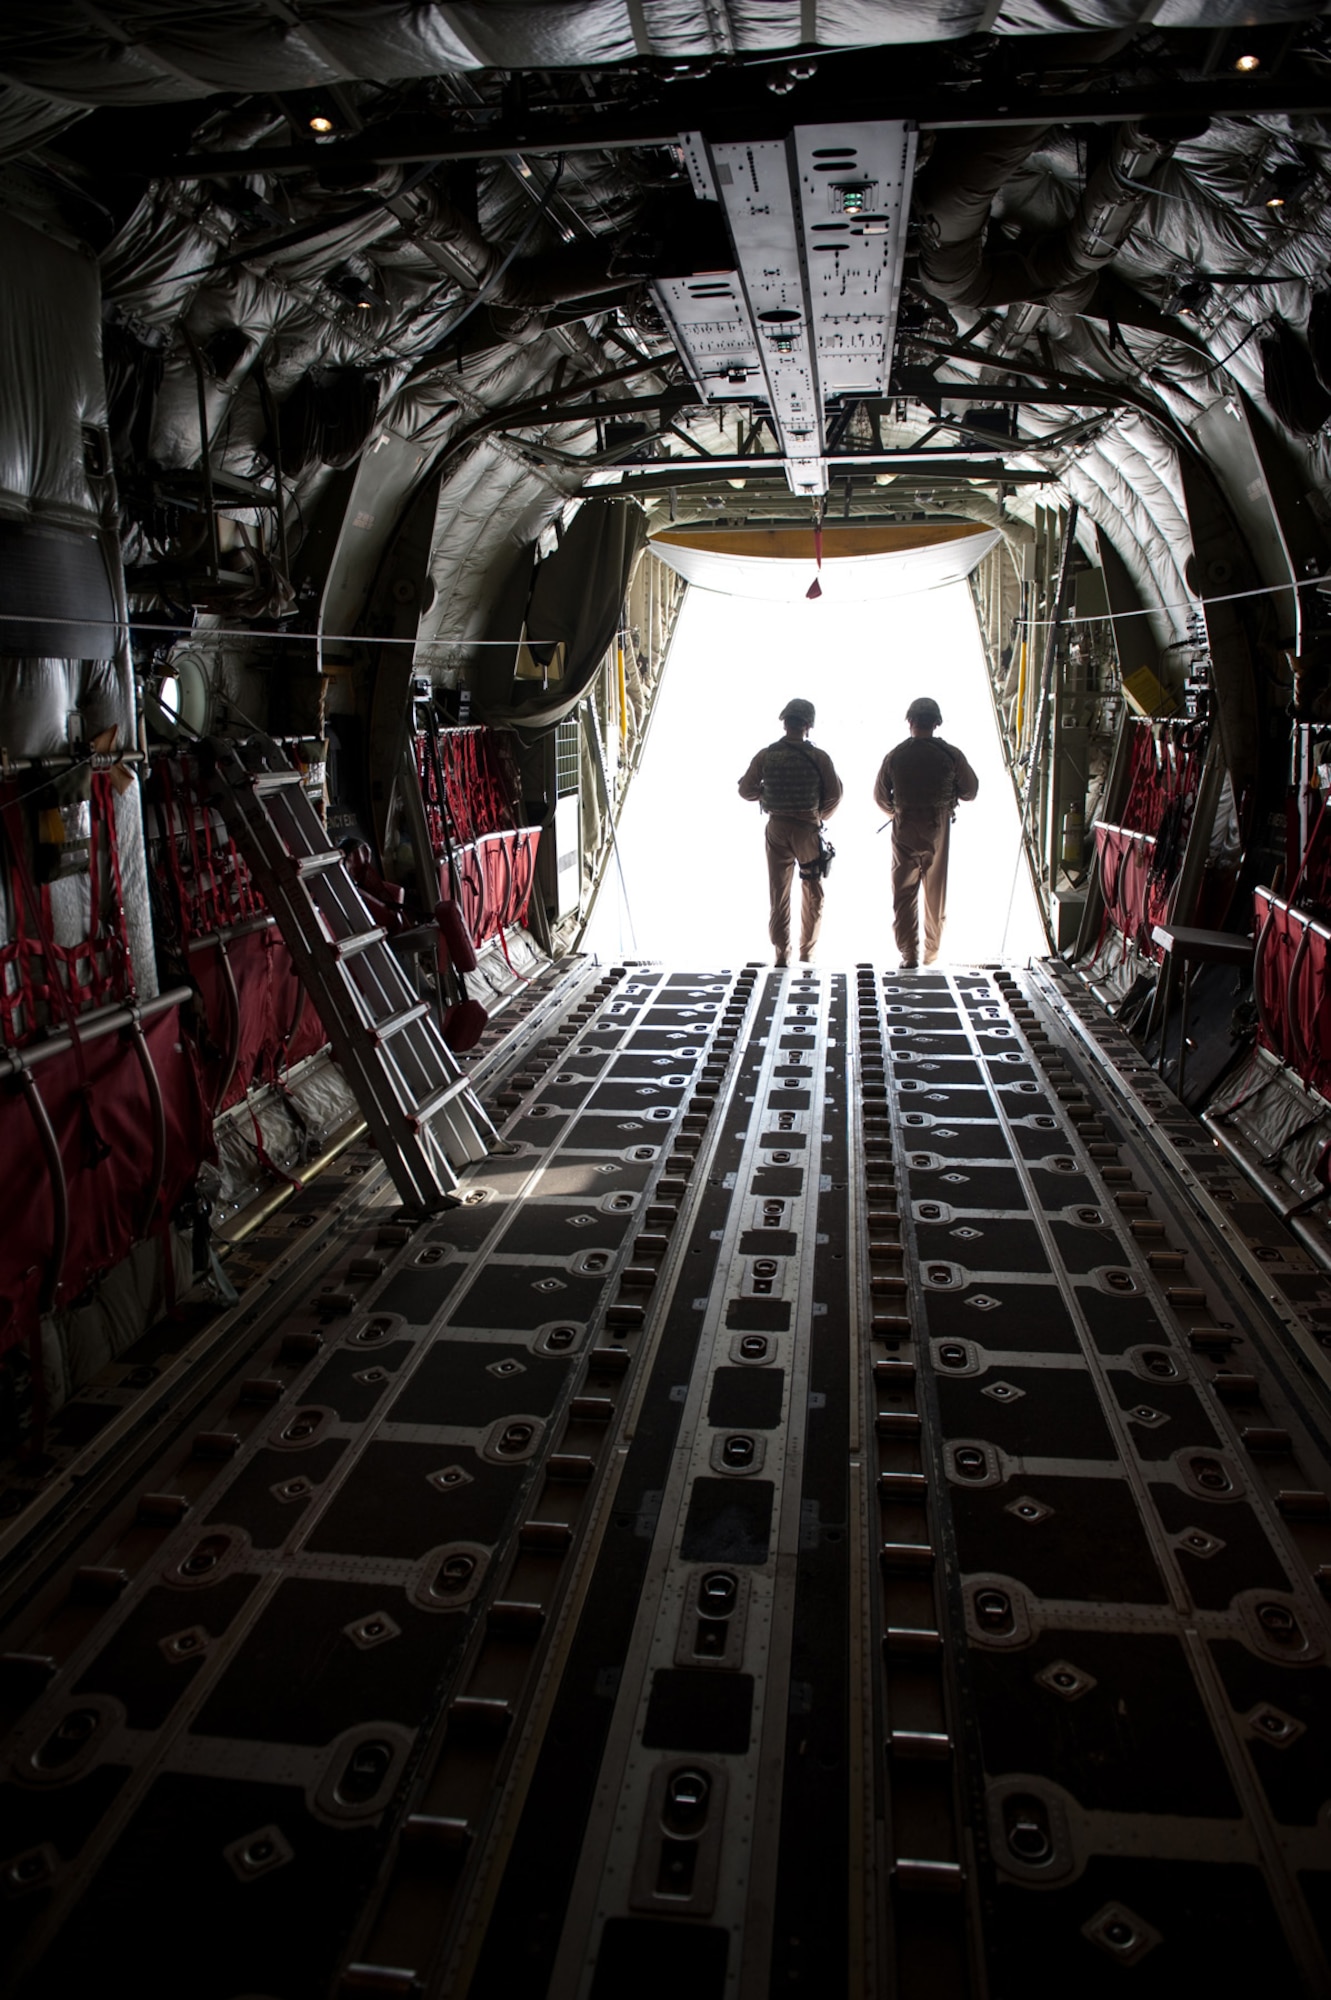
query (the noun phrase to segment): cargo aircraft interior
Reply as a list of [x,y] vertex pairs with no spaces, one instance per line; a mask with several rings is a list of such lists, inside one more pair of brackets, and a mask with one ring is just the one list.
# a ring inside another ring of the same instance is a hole
[[[1331,123],[1331,19],[1287,0],[44,0],[0,15],[0,1978],[14,2000],[356,2000],[1068,2000],[1331,1995]],[[651,827],[676,899],[733,912],[734,948],[606,947],[605,917],[634,887],[620,838],[653,770],[653,723],[704,592],[799,606],[733,766],[778,732],[777,703],[841,685],[808,634],[848,595],[875,605],[854,731],[888,750],[943,660],[894,654],[898,604],[961,603],[975,669],[944,735],[987,743],[1011,830],[987,860],[1031,902],[1037,948],[945,946],[917,967],[892,946],[887,835],[856,947],[775,964],[685,759]]]

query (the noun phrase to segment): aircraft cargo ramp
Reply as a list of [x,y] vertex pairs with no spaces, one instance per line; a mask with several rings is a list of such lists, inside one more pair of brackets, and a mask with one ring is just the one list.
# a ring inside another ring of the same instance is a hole
[[12,1520],[5,1545],[0,1917],[7,1989],[35,1996],[94,1992],[109,1962],[137,1995],[301,2000],[327,1994],[655,1996],[1223,1994],[1260,1972],[1266,1991],[1325,1995],[1331,1906],[1331,1475],[1326,1437],[1331,1281],[1059,963],[1025,972],[703,971],[571,965],[509,1041],[482,1091],[500,1145],[461,1175],[458,1206],[414,1223],[365,1145],[257,1232],[251,1281],[204,1360],[163,1365],[172,1393],[125,1402],[118,1368],[53,1426],[51,1492]]

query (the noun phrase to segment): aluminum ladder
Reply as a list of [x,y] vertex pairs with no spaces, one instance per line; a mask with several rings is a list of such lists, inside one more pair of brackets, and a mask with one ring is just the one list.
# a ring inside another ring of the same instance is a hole
[[382,929],[373,919],[303,787],[302,776],[270,738],[212,738],[212,793],[238,848],[266,902],[327,1030],[333,1051],[405,1206],[425,1212],[442,1206],[464,1166],[486,1156],[497,1134],[439,1030],[430,1003],[417,997]]

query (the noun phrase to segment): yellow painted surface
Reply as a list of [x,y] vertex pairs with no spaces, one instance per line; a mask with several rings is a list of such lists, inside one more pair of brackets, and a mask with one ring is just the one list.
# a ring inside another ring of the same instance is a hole
[[1145,717],[1161,717],[1177,714],[1179,705],[1177,693],[1164,687],[1150,668],[1142,667],[1124,675],[1122,685],[1127,700],[1136,712]]

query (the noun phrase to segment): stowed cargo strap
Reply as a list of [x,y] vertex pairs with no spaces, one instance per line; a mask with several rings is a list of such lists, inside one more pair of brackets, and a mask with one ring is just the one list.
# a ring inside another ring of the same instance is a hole
[[447,846],[443,821],[445,812],[454,843],[469,844],[489,833],[510,830],[515,826],[512,799],[500,765],[500,754],[494,732],[483,726],[438,731],[439,761],[443,776],[444,798],[440,800],[427,733],[415,736],[414,749],[429,832],[437,857]]

